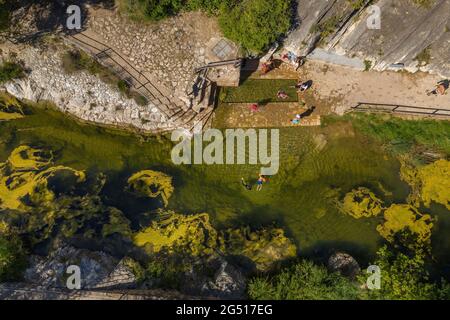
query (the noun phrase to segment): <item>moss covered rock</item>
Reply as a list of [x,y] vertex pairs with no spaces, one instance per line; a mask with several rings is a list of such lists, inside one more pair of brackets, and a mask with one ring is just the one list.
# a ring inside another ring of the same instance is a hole
[[182,248],[185,253],[195,256],[212,254],[217,245],[217,232],[210,223],[208,214],[183,215],[172,212],[164,212],[160,211],[157,218],[152,222],[150,226],[134,235],[133,240],[137,246],[144,246],[149,253],[157,253],[163,250],[170,253],[177,251]]
[[154,198],[161,197],[162,201],[166,207],[170,198],[174,190],[171,177],[161,172],[150,170],[143,170],[131,176],[128,180],[128,186],[127,190],[135,194],[140,197],[147,197]]
[[371,217],[379,215],[383,209],[383,202],[375,196],[375,194],[368,189],[361,186],[360,188],[353,190],[345,195],[342,205],[342,210],[346,213],[357,219],[364,217]]
[[211,255],[218,251],[225,255],[230,255],[243,257],[247,260],[251,260],[259,271],[269,271],[276,262],[297,256],[297,250],[295,245],[290,239],[286,237],[282,229],[270,228],[251,232],[249,228],[231,229],[219,232],[211,225],[208,214],[183,215],[172,212],[166,212],[160,211],[157,218],[152,222],[150,226],[135,234],[133,238],[135,245],[145,247],[147,253],[154,254],[162,252],[169,253],[180,253],[192,256],[200,256]]
[[384,211],[384,216],[385,222],[377,227],[377,231],[387,240],[390,242],[395,242],[395,240],[399,240],[404,245],[410,247],[414,247],[418,244],[424,244],[429,243],[433,225],[433,221],[431,216],[427,214],[421,214],[414,206],[403,204],[395,204]]

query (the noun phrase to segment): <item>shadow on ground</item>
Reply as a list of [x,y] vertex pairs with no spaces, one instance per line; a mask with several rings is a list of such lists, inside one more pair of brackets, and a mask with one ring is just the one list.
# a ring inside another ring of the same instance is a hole
[[[71,5],[78,5],[81,10],[81,16],[82,30],[89,19],[88,6],[109,9],[113,9],[115,5],[113,0],[74,0],[70,1],[60,0],[53,1],[49,0],[44,0],[39,2],[28,0],[16,0],[14,1],[8,2],[8,10],[12,13],[10,16],[12,20],[10,23],[12,33],[14,33],[15,26],[22,21],[33,19],[37,30],[33,30],[30,34],[26,34],[26,37],[21,37],[19,42],[25,42],[34,40],[40,36],[43,32],[49,32],[62,30],[67,32],[66,25],[67,19],[69,16],[66,9]],[[23,36],[23,30],[20,35]]]

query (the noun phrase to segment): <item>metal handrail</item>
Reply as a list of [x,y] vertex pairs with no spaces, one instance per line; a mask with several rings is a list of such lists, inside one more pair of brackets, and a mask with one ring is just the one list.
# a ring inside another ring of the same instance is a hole
[[[370,103],[366,102],[359,102],[357,105],[349,109],[347,112],[357,111],[376,112],[382,112],[397,113],[419,115],[439,116],[450,117],[450,109],[435,108],[429,107],[421,107],[405,105],[397,104]],[[414,109],[412,110],[400,110],[403,108]],[[382,108],[380,107],[392,107],[390,108]],[[429,110],[431,112],[426,112]],[[446,113],[439,113],[444,112]]]
[[[158,101],[162,104],[164,103],[148,89],[145,85],[149,84],[163,97],[165,96],[153,85],[149,79],[131,65],[119,54],[113,49],[93,39],[96,42],[104,46],[107,49],[102,49],[97,47],[71,35],[70,35],[74,40],[80,42],[85,45],[98,51],[104,55],[119,67],[135,82],[140,86],[137,86],[125,79],[127,83],[134,87],[134,89],[142,93],[141,88],[145,89],[146,93],[143,93],[147,99],[152,100],[146,95],[150,95],[154,99]],[[132,74],[119,62],[106,51],[111,51],[120,57],[126,63],[133,68],[134,71],[142,75],[146,81],[143,83]],[[171,116],[161,108],[157,108],[170,120]],[[98,54],[93,54],[93,57],[100,63],[102,60],[96,55]],[[120,79],[123,77],[116,72]],[[83,34],[84,37],[91,38]]]

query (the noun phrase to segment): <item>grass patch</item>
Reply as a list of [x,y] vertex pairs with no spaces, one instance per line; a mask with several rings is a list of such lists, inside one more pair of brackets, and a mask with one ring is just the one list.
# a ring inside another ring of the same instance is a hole
[[25,75],[24,68],[19,64],[14,62],[6,61],[0,67],[0,84],[7,82],[13,79],[20,78],[24,77]]
[[404,120],[400,118],[387,115],[363,114],[350,114],[342,118],[350,120],[355,128],[361,132],[374,138],[384,144],[390,146],[395,152],[408,152],[414,147],[418,145],[431,149],[443,152],[450,156],[450,122],[446,121],[432,120]]
[[[260,104],[279,102],[298,102],[298,97],[295,87],[297,80],[287,80],[283,79],[271,80],[248,79],[238,87],[227,87],[221,89],[220,100],[225,103],[262,103]],[[284,90],[289,96],[289,98],[284,100],[276,98],[278,90]]]

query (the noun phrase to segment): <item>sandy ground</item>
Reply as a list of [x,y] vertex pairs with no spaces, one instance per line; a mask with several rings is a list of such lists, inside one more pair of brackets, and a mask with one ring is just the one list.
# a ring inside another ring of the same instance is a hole
[[319,62],[309,61],[300,71],[300,78],[314,80],[313,88],[317,99],[326,103],[331,110],[339,114],[361,102],[372,103],[398,104],[419,107],[441,108],[450,110],[450,94],[435,96],[427,96],[426,91],[434,88],[435,84],[439,81],[443,79],[435,75],[424,73],[418,73],[414,74],[403,72],[377,72],[373,71],[365,72],[358,71],[350,68],[333,65],[329,65]]

